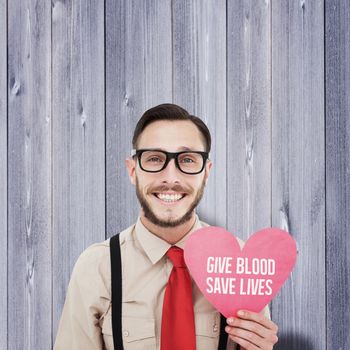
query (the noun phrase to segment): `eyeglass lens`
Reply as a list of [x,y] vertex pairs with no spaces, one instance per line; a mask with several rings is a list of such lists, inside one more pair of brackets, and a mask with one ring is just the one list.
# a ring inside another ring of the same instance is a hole
[[[177,156],[180,169],[185,172],[190,173],[195,173],[201,170],[203,166],[203,158],[201,154],[190,152],[185,152],[187,153],[182,153]],[[162,152],[158,151],[146,151],[142,153],[141,160],[141,165],[144,170],[149,171],[159,171],[163,168],[166,161],[166,154]]]

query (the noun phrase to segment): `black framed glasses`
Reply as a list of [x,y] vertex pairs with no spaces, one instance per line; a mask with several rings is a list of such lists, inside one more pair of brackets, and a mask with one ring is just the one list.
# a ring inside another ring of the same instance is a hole
[[170,160],[174,158],[176,167],[182,172],[186,174],[194,175],[198,174],[202,172],[205,166],[206,161],[209,159],[209,152],[193,151],[169,152],[157,149],[133,149],[131,152],[131,156],[134,157],[136,156],[139,162],[140,168],[144,171],[154,173],[159,172],[166,168]]

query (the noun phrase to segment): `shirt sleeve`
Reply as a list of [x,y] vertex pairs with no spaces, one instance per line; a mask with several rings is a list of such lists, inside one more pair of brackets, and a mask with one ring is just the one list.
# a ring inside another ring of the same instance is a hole
[[104,316],[110,305],[110,277],[107,270],[110,271],[109,250],[104,246],[96,244],[86,249],[79,257],[74,267],[68,287],[66,298],[60,320],[55,343],[54,350],[64,350],[68,349],[73,350],[100,350],[104,349],[103,339],[100,324],[100,319]]

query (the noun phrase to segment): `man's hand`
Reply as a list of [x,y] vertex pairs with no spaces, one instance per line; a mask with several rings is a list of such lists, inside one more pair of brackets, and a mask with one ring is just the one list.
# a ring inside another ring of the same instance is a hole
[[262,349],[267,350],[273,349],[273,345],[277,343],[278,340],[277,335],[278,328],[276,324],[261,314],[251,312],[243,310],[237,313],[238,318],[231,317],[227,319],[228,326],[224,327],[229,336],[233,341],[241,346],[241,349],[250,350]]

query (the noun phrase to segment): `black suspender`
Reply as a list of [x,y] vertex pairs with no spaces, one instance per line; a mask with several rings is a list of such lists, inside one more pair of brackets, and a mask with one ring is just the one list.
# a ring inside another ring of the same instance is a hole
[[121,259],[120,248],[119,233],[110,238],[110,249],[111,271],[111,290],[112,298],[111,296],[112,308],[112,326],[113,340],[115,349],[119,350],[123,350],[122,327],[122,282]]
[[219,341],[218,350],[226,350],[227,346],[227,341],[228,335],[225,330],[225,326],[227,325],[226,320],[226,318],[222,315],[220,315],[220,336]]
[[[120,249],[119,233],[110,238],[110,251],[111,269],[111,273],[112,315],[112,326],[113,340],[115,349],[119,350],[123,350],[122,327],[122,272],[121,265],[122,267]],[[227,334],[224,329],[225,329],[226,323],[225,317],[221,315],[220,328],[220,336],[218,350],[226,350],[227,344]]]

